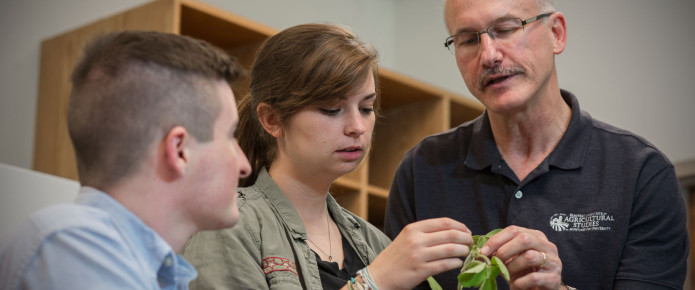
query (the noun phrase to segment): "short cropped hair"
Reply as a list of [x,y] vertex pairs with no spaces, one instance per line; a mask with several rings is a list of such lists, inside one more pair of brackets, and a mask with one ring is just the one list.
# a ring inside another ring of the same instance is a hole
[[221,50],[204,41],[178,35],[149,31],[121,31],[100,36],[92,40],[86,47],[71,76],[72,87],[67,116],[69,134],[74,147],[80,181],[83,185],[106,189],[138,169],[143,160],[157,142],[176,126],[183,126],[197,141],[204,142],[212,139],[214,125],[220,113],[221,101],[213,85],[220,80],[230,83],[236,79],[242,71],[236,60]]

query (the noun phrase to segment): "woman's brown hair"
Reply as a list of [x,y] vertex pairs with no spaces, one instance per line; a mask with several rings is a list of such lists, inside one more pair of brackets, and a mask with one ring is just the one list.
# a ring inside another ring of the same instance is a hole
[[[265,131],[258,120],[256,109],[260,103],[267,103],[278,115],[278,120],[282,126],[287,119],[305,106],[336,101],[357,89],[368,79],[369,72],[373,74],[377,91],[378,87],[377,69],[378,55],[373,47],[361,41],[348,29],[341,26],[325,24],[302,24],[284,30],[266,40],[259,48],[250,75],[250,93],[242,98],[239,103],[240,118],[237,135],[241,148],[247,155],[252,168],[252,174],[247,178],[240,181],[240,186],[248,186],[254,183],[261,168],[270,166],[276,156],[278,146],[275,138]],[[379,99],[378,92],[374,108],[378,113]]]

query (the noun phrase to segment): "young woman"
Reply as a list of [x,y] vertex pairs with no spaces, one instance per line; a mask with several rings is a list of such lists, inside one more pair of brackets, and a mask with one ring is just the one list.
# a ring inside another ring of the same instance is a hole
[[431,275],[462,266],[459,257],[467,255],[472,238],[469,231],[464,225],[449,219],[432,219],[411,224],[393,243],[378,229],[338,205],[329,192],[330,186],[337,178],[354,170],[368,152],[379,104],[376,51],[344,27],[319,24],[305,24],[289,28],[270,38],[260,47],[251,71],[250,92],[240,103],[239,143],[248,156],[253,169],[252,175],[242,181],[239,193],[240,222],[235,228],[221,231],[199,233],[189,240],[181,253],[198,269],[199,277],[191,284],[191,288],[220,289],[357,289],[370,287],[382,289],[412,288]]

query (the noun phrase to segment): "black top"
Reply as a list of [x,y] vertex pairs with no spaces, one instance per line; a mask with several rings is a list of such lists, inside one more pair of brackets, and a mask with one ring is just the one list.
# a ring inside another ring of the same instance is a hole
[[343,269],[339,269],[339,266],[337,262],[333,262],[323,261],[318,254],[314,252],[317,261],[321,282],[323,289],[339,289],[343,287],[351,277],[355,277],[357,271],[365,267],[358,255],[345,238],[341,234],[342,239],[344,259],[343,264]]
[[[387,203],[385,233],[394,238],[408,223],[429,218],[447,216],[466,224],[473,234],[484,234],[496,228],[516,225],[541,231],[557,246],[562,263],[562,279],[565,284],[581,289],[681,289],[685,278],[689,245],[685,206],[673,165],[659,150],[639,136],[595,120],[587,113],[580,110],[576,97],[567,91],[562,91],[563,98],[572,110],[570,123],[559,143],[544,161],[523,180],[519,180],[498,151],[486,112],[478,118],[446,132],[426,138],[406,154],[396,173]],[[455,289],[459,268],[434,276],[444,289]],[[501,289],[508,289],[505,282],[497,282]]]

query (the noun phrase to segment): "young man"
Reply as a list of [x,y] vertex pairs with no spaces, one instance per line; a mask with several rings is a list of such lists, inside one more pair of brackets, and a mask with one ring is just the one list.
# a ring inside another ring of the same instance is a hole
[[[486,111],[479,118],[444,133],[429,137],[407,153],[396,174],[388,202],[385,225],[386,233],[393,237],[407,224],[417,220],[446,216],[465,223],[474,234],[484,234],[496,228],[505,229],[490,239],[482,250],[482,254],[495,255],[505,261],[511,274],[511,289],[567,289],[568,285],[583,289],[680,289],[683,285],[689,248],[685,207],[673,166],[661,152],[641,137],[598,121],[581,110],[574,95],[559,88],[554,58],[564,50],[566,39],[566,23],[563,13],[555,12],[551,0],[448,0],[445,5],[445,22],[451,36],[445,43],[454,52],[460,72],[471,93],[486,106]],[[457,270],[434,277],[447,289],[453,289],[457,282]]]
[[238,179],[248,176],[251,167],[234,138],[238,118],[233,93],[228,83],[237,78],[240,69],[234,59],[207,43],[182,36],[153,32],[124,31],[99,37],[86,48],[72,75],[72,88],[68,111],[68,128],[75,150],[81,189],[75,204],[53,206],[35,213],[0,252],[0,289],[186,289],[190,281],[196,277],[196,270],[177,254],[189,236],[198,231],[232,227],[237,221],[236,191]]

